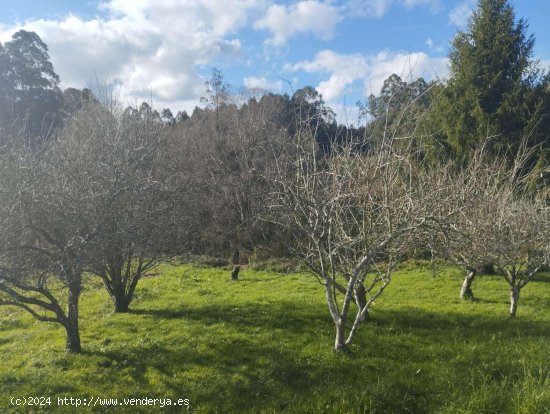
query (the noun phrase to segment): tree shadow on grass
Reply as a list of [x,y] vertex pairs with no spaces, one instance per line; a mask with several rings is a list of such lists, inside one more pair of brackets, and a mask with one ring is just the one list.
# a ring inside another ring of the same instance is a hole
[[[166,378],[173,378],[176,373],[199,372],[203,369],[217,372],[207,380],[198,378],[195,384],[186,390],[184,385],[170,382],[164,385],[175,394],[189,392],[196,401],[209,402],[218,412],[255,412],[260,407],[277,412],[292,410],[292,401],[312,395],[320,390],[327,381],[333,382],[333,389],[340,389],[357,387],[356,378],[349,373],[368,369],[373,376],[368,379],[376,382],[379,375],[384,375],[375,364],[371,366],[362,361],[361,368],[357,367],[357,361],[364,357],[364,349],[353,348],[349,354],[341,355],[332,353],[334,329],[328,313],[321,304],[306,304],[299,306],[288,303],[271,303],[267,304],[246,304],[239,307],[214,305],[197,308],[163,309],[134,309],[131,313],[153,318],[159,322],[163,319],[182,319],[203,325],[206,334],[203,340],[199,337],[177,343],[162,342],[154,346],[120,350],[116,348],[94,353],[114,365],[118,361],[125,361],[125,368],[137,384],[147,382],[147,372],[151,369],[157,370]],[[427,391],[401,374],[402,367],[396,365],[395,370],[400,371],[391,380],[391,386],[397,390],[402,389],[404,394],[414,391],[415,398],[406,403],[409,411],[422,412],[420,405],[427,397]],[[374,390],[370,398],[389,412],[399,412],[403,408],[393,394],[381,388],[378,395]],[[218,323],[244,334],[236,338],[229,334],[229,339],[223,337],[223,330],[218,340],[212,340],[212,331]],[[322,355],[316,356],[302,352],[300,344],[322,342]],[[369,335],[370,328],[366,324],[362,329]],[[194,380],[188,380],[185,384],[191,384]],[[407,352],[415,352],[411,347]]]
[[10,344],[12,341],[12,339],[8,338],[0,338],[0,346],[4,345],[5,344]]
[[490,304],[500,304],[504,306],[507,304],[509,305],[509,301],[501,299],[502,300],[490,299],[489,299],[477,297],[473,300],[470,301],[473,302]]
[[254,284],[260,282],[272,282],[279,279],[286,278],[290,278],[294,277],[290,274],[280,273],[273,272],[277,275],[273,276],[268,276],[264,277],[254,276],[249,275],[241,276],[239,280],[237,281],[228,280],[228,282],[233,283],[237,283],[243,285]]
[[[459,357],[469,342],[477,342],[481,353],[467,351],[467,358],[484,360],[492,346],[489,338],[497,335],[500,341],[518,340],[518,334],[522,338],[550,338],[550,327],[544,322],[524,320],[509,320],[505,317],[470,315],[458,312],[437,313],[415,308],[403,308],[398,310],[377,312],[366,325],[362,326],[352,348],[352,352],[344,356],[335,356],[330,364],[321,359],[311,361],[294,348],[290,353],[286,345],[257,343],[254,338],[231,343],[221,340],[208,344],[209,353],[184,350],[181,355],[166,349],[162,351],[176,365],[189,368],[201,366],[214,367],[226,377],[227,381],[214,382],[208,386],[210,391],[201,391],[199,398],[208,401],[221,395],[234,399],[232,409],[239,407],[250,409],[261,406],[261,401],[278,401],[275,409],[283,411],[286,407],[280,399],[292,400],[293,395],[308,395],[319,388],[320,380],[328,378],[339,383],[338,387],[355,386],[348,378],[350,370],[358,369],[354,364],[358,362],[385,360],[383,372],[374,364],[372,381],[390,382],[396,390],[375,395],[376,403],[385,408],[380,412],[399,412],[403,406],[398,406],[395,391],[414,392],[415,397],[407,403],[407,410],[414,412],[422,412],[423,401],[430,398],[429,389],[412,379],[416,370],[410,368],[414,365],[431,364],[434,358],[444,365],[449,357]],[[215,305],[169,311],[161,309],[135,309],[135,313],[159,319],[168,318],[180,318],[201,323],[206,326],[222,322],[246,333],[256,332],[258,327],[265,331],[280,329],[291,335],[311,337],[311,341],[322,341],[328,351],[331,347],[333,328],[329,317],[320,306],[306,305],[299,306],[283,303],[270,304],[250,304],[240,307]],[[510,360],[504,359],[485,369],[485,374],[497,380],[518,375],[517,366]],[[464,370],[463,360],[449,362],[451,372]],[[169,372],[171,364],[160,364],[157,369]],[[234,395],[248,395],[243,401]],[[234,383],[233,375],[244,380]],[[261,367],[256,370],[257,361],[263,361]]]
[[[300,412],[293,405],[302,398],[311,397],[327,386],[336,390],[353,389],[357,391],[356,374],[350,375],[357,367],[353,357],[328,353],[329,364],[324,357],[313,358],[275,343],[261,346],[252,340],[235,343],[219,341],[208,345],[208,351],[202,351],[177,344],[91,352],[91,354],[111,362],[111,369],[121,368],[120,361],[124,361],[122,368],[128,372],[134,382],[132,386],[146,389],[160,386],[166,390],[164,396],[184,396],[205,412],[239,413],[244,412]],[[422,384],[411,384],[410,379],[395,374],[390,383],[393,392],[388,392],[389,386],[381,391],[370,391],[376,404],[384,408],[381,412],[423,412],[422,406],[428,396],[428,391],[422,388]],[[364,364],[362,369],[370,369],[371,376],[363,386],[369,389],[374,388],[378,375],[384,375],[378,366]],[[407,402],[406,409],[396,396],[413,392],[414,397]],[[152,369],[160,373],[162,378],[152,385],[148,376]],[[329,393],[324,397],[334,401],[339,397]],[[183,376],[184,380],[174,381],[175,376]],[[327,340],[326,345],[329,350],[331,341]],[[334,408],[327,412],[340,412]],[[175,409],[168,412],[181,412]]]
[[315,324],[325,324],[330,321],[330,316],[321,305],[303,304],[299,306],[294,302],[279,302],[267,304],[253,304],[249,303],[236,306],[209,305],[198,308],[182,306],[178,309],[172,309],[136,308],[131,310],[132,314],[148,316],[157,319],[183,319],[196,322],[202,322],[206,325],[222,323],[232,324],[242,328],[267,327],[274,329],[284,329],[294,333],[304,332]]
[[468,315],[463,313],[451,312],[436,313],[414,308],[403,308],[398,311],[381,311],[376,318],[371,318],[371,323],[380,326],[390,326],[414,332],[421,332],[425,335],[439,336],[454,333],[458,330],[466,337],[483,337],[491,333],[497,333],[505,337],[516,338],[519,332],[523,336],[540,338],[545,337],[550,338],[550,327],[547,322],[522,319],[521,315],[515,319],[509,319],[504,311],[501,316],[490,316]]
[[533,276],[530,281],[529,283],[550,283],[550,273],[546,272],[542,273],[539,273]]
[[[219,342],[212,344],[207,352],[185,347],[160,346],[100,352],[92,352],[91,354],[111,361],[113,370],[120,366],[119,361],[124,361],[123,369],[131,376],[135,386],[146,389],[152,386],[147,375],[153,370],[161,374],[161,379],[157,378],[154,386],[160,386],[166,390],[164,396],[184,396],[191,399],[196,408],[207,405],[217,412],[234,412],[252,410],[270,405],[272,409],[281,410],[285,408],[284,400],[291,400],[296,393],[308,394],[315,385],[307,371],[324,372],[325,368],[322,363],[309,365],[305,371],[300,356],[286,353],[276,346],[258,346],[251,341],[235,344]],[[183,376],[184,380],[174,381],[175,376]]]
[[[270,304],[212,305],[195,308],[165,309],[136,309],[131,313],[152,318],[159,323],[163,320],[183,319],[199,323],[205,335],[188,338],[183,335],[165,336],[152,325],[144,341],[144,330],[129,331],[124,342],[114,337],[104,347],[83,353],[94,358],[101,377],[126,385],[129,397],[190,398],[194,407],[206,412],[299,412],[295,405],[302,399],[324,399],[325,404],[337,404],[341,394],[353,389],[351,405],[341,409],[334,405],[327,412],[369,412],[359,408],[368,399],[379,412],[426,412],[426,407],[437,407],[437,387],[458,383],[451,376],[464,370],[463,362],[451,358],[454,351],[458,355],[469,347],[463,338],[473,338],[478,342],[480,351],[467,350],[468,368],[477,367],[471,360],[492,361],[488,355],[494,344],[488,339],[491,334],[499,334],[502,341],[517,339],[518,329],[524,337],[550,337],[550,328],[543,322],[509,321],[504,318],[448,312],[440,313],[405,307],[395,310],[379,310],[359,331],[350,354],[337,355],[330,352],[334,333],[328,313],[320,304],[291,305],[287,302]],[[497,380],[518,374],[512,359],[500,359],[482,372]],[[245,333],[236,339],[224,338],[225,331],[212,326],[219,322]],[[429,370],[431,366],[440,367],[449,366],[448,378]],[[321,344],[316,349],[302,350],[303,342]],[[140,324],[144,321],[137,317],[128,319],[127,324]],[[181,412],[181,407],[165,408],[163,412]],[[264,334],[278,329],[287,330],[272,336]],[[247,336],[261,327],[260,337]],[[73,370],[72,359],[68,358],[69,369]],[[145,406],[134,412],[148,412]],[[286,332],[293,337],[287,342]]]

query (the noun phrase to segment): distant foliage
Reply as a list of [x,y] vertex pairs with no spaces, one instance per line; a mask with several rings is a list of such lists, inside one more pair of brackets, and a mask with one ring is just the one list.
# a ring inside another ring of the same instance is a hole
[[383,141],[391,137],[404,139],[403,146],[413,143],[415,147],[421,145],[419,141],[422,133],[419,129],[420,121],[427,111],[433,99],[433,92],[436,86],[434,82],[428,83],[422,77],[408,83],[396,74],[392,74],[384,81],[383,86],[378,96],[370,95],[366,103],[358,102],[361,115],[367,118],[365,129],[366,140],[372,149],[379,149]]

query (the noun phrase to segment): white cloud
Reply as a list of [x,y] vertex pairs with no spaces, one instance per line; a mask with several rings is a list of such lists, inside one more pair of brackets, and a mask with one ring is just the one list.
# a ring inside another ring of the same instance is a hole
[[264,29],[271,32],[272,36],[267,42],[277,46],[283,45],[290,37],[300,33],[310,33],[324,40],[328,40],[333,37],[336,25],[342,20],[339,9],[327,3],[314,0],[304,0],[289,6],[275,4],[269,7],[265,15],[254,24],[255,29]]
[[433,40],[430,38],[428,38],[425,43],[428,47],[429,49],[434,51],[440,53],[444,51],[444,48],[435,44]]
[[293,71],[301,70],[311,73],[329,73],[330,75],[328,79],[320,82],[316,89],[323,95],[325,100],[332,101],[343,94],[346,87],[350,85],[357,80],[363,78],[365,74],[369,72],[369,66],[367,61],[363,55],[359,54],[352,54],[342,55],[330,50],[324,50],[317,53],[316,57],[311,61],[305,61],[299,62],[289,67]]
[[408,8],[420,7],[420,6],[429,8],[433,13],[437,12],[441,9],[442,5],[440,0],[402,0],[403,4]]
[[441,7],[441,0],[348,0],[344,7],[348,15],[367,17],[381,18],[393,5],[403,6],[409,9],[416,7],[428,7],[433,12],[439,11]]
[[363,123],[364,117],[360,112],[360,110],[356,103],[357,102],[345,102],[341,103],[332,103],[328,106],[335,112],[337,122],[340,124],[349,125],[347,126],[353,125],[357,126]]
[[448,16],[450,22],[456,26],[461,29],[465,28],[472,13],[475,6],[475,0],[464,0],[451,10]]
[[349,14],[357,16],[366,17],[374,17],[379,18],[383,16],[391,6],[394,2],[394,0],[351,0],[347,2],[346,8]]
[[[122,100],[136,102],[153,99],[153,103],[178,109],[180,104],[190,111],[205,91],[204,82],[198,69],[225,60],[233,60],[243,56],[242,45],[236,34],[243,28],[253,24],[255,29],[266,30],[270,44],[280,46],[293,36],[308,34],[327,40],[333,37],[340,22],[351,15],[380,17],[391,7],[428,7],[435,10],[441,0],[299,0],[279,5],[267,0],[165,0],[103,0],[99,6],[101,10],[96,17],[87,19],[71,15],[58,19],[39,19],[27,21],[23,24],[0,25],[0,41],[7,41],[16,30],[23,29],[36,31],[49,47],[51,59],[64,87],[84,87],[94,78],[116,84]],[[358,80],[372,86],[375,92],[380,84],[374,58],[356,54],[340,55],[330,51],[321,51],[313,62],[302,62],[295,65],[295,70],[321,71],[330,75],[318,85],[326,99],[335,99]],[[283,82],[270,80],[263,75],[245,78],[244,82],[249,86],[281,91]]]
[[263,0],[225,0],[222,8],[218,0],[110,0],[100,4],[104,16],[86,20],[70,15],[60,20],[33,20],[19,26],[1,27],[0,39],[8,41],[12,33],[21,28],[37,32],[49,47],[52,62],[64,86],[84,87],[90,79],[96,77],[101,80],[112,81],[119,85],[121,98],[139,100],[152,98],[160,104],[196,101],[204,92],[204,82],[198,72],[198,66],[211,64],[217,58],[232,59],[241,53],[241,42],[233,35],[247,23],[251,13],[258,8]]
[[330,50],[323,50],[317,54],[312,61],[303,61],[287,67],[287,69],[294,71],[300,70],[311,73],[328,74],[328,79],[321,81],[316,88],[328,102],[335,103],[347,93],[357,96],[357,91],[352,91],[347,88],[357,88],[356,82],[362,83],[363,92],[367,95],[379,93],[385,79],[393,73],[400,75],[404,80],[412,80],[422,76],[427,80],[445,77],[448,70],[448,58],[433,58],[422,52],[412,53],[382,51],[377,54],[368,56],[360,54],[339,54]]
[[244,77],[244,84],[247,88],[254,89],[261,89],[271,91],[279,91],[283,89],[283,84],[281,80],[274,81],[270,81],[263,77]]

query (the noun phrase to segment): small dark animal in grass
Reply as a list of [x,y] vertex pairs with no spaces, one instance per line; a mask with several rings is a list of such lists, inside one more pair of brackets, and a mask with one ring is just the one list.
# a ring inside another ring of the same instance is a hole
[[239,266],[240,260],[240,253],[238,247],[234,252],[231,259],[231,262],[233,266],[233,271],[232,269],[231,276],[232,280],[238,280],[238,276],[240,269],[240,264]]

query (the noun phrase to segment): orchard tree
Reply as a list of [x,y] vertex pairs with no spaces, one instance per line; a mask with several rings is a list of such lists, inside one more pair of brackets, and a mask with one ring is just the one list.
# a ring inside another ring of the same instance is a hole
[[515,318],[521,289],[550,261],[550,211],[544,200],[531,197],[528,192],[525,180],[521,175],[525,163],[531,156],[535,149],[527,150],[523,148],[515,155],[513,165],[505,157],[489,160],[482,148],[474,153],[466,166],[454,166],[459,171],[453,172],[448,188],[457,195],[463,207],[449,221],[451,231],[437,238],[436,249],[442,256],[459,266],[465,269],[467,273],[461,288],[460,297],[464,299],[473,299],[472,282],[481,269],[488,264],[493,265],[496,271],[510,286],[510,316]]
[[165,126],[151,120],[142,120],[125,123],[99,105],[93,105],[78,113],[60,137],[41,151],[30,152],[19,148],[11,148],[1,154],[0,179],[0,304],[22,307],[40,321],[57,322],[65,328],[67,335],[67,350],[72,353],[81,351],[79,328],[79,303],[83,274],[97,274],[102,278],[115,306],[115,311],[127,311],[139,280],[158,263],[172,242],[172,229],[184,224],[172,215],[180,193],[190,185],[180,180],[181,169],[172,164],[168,156],[164,156]]
[[459,298],[467,300],[474,300],[472,285],[476,277],[491,261],[491,256],[487,247],[486,231],[492,211],[500,202],[498,197],[502,188],[505,183],[513,182],[513,177],[517,172],[511,170],[505,159],[489,160],[482,146],[473,153],[466,164],[453,166],[448,164],[445,176],[446,188],[455,195],[456,199],[462,206],[449,222],[450,231],[433,235],[430,246],[437,255],[465,270],[466,274],[461,287]]
[[[363,154],[353,151],[353,144],[341,149],[338,153],[323,158],[313,143],[311,135],[302,135],[289,159],[280,158],[272,181],[276,184],[269,200],[270,220],[280,225],[290,244],[290,251],[302,259],[323,286],[328,309],[336,329],[334,350],[342,350],[351,343],[361,323],[366,320],[371,306],[389,284],[396,266],[426,240],[432,232],[441,231],[458,205],[453,199],[454,195],[442,188],[439,176],[417,165],[409,155],[397,151],[390,140],[380,151],[373,154]],[[357,308],[352,311],[353,302]]]
[[496,194],[494,201],[498,203],[495,209],[493,204],[485,211],[490,214],[486,217],[488,223],[481,230],[483,234],[488,252],[488,256],[498,272],[508,284],[510,289],[510,307],[509,314],[512,318],[516,316],[521,289],[525,287],[537,272],[550,264],[550,208],[544,204],[534,201],[523,195],[518,195],[508,186]]
[[168,137],[169,128],[150,116],[126,117],[117,117],[97,104],[78,114],[66,129],[57,147],[58,155],[63,161],[62,165],[76,177],[83,179],[81,186],[97,196],[91,202],[91,213],[85,219],[98,229],[93,244],[89,244],[85,264],[86,270],[101,277],[113,302],[115,312],[127,312],[134,295],[138,282],[163,260],[172,243],[172,237],[175,227],[187,224],[175,221],[175,206],[184,207],[180,194],[187,190],[189,183],[184,169],[176,168],[172,163],[175,159],[169,154]]
[[82,288],[82,275],[85,270],[88,250],[100,227],[86,219],[92,214],[94,200],[99,195],[98,191],[90,191],[90,186],[83,186],[82,179],[87,178],[81,170],[67,170],[52,148],[39,152],[29,152],[24,149],[12,148],[1,153],[0,170],[0,223],[0,304],[21,307],[38,320],[62,324],[66,331],[66,348],[68,352],[81,352],[79,328],[79,299]]

